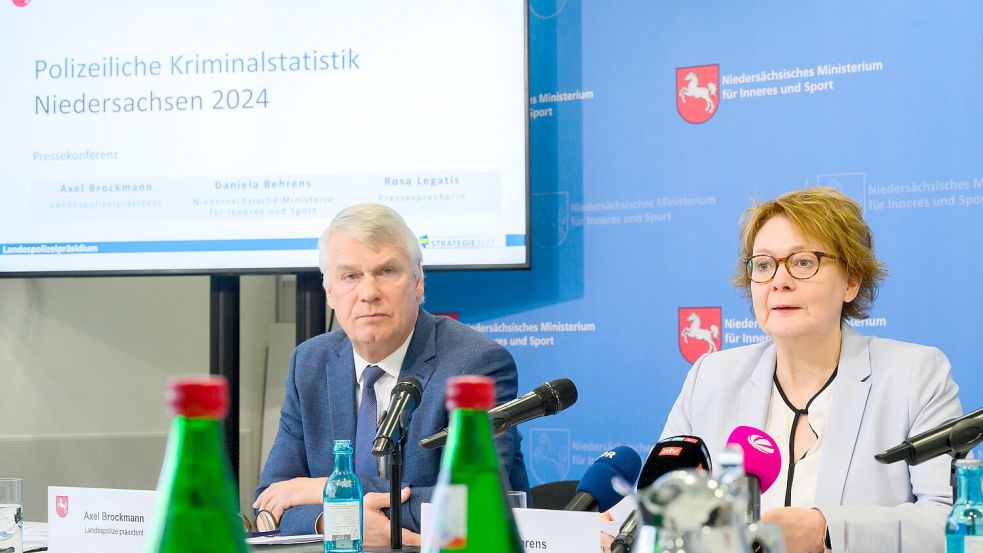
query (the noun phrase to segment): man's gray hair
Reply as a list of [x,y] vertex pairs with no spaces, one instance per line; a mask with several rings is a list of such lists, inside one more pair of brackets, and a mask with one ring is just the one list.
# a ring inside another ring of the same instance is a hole
[[422,251],[418,240],[401,216],[393,209],[380,204],[370,203],[361,203],[346,208],[337,214],[318,241],[320,269],[325,276],[324,282],[326,289],[329,283],[327,276],[330,263],[327,250],[328,241],[335,232],[341,232],[374,249],[387,245],[396,247],[403,251],[409,259],[415,276],[423,279],[422,260]]

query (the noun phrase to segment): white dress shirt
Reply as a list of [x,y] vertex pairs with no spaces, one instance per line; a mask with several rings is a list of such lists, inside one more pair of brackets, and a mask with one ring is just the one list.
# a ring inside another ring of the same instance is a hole
[[371,363],[365,360],[353,349],[354,364],[356,379],[356,412],[360,407],[362,392],[363,375],[366,368],[371,365],[376,365],[386,373],[375,382],[374,388],[377,402],[377,420],[388,407],[391,393],[397,382],[414,331],[411,331],[409,335],[399,348],[378,363]]
[[[817,436],[817,441],[795,464],[790,505],[794,507],[811,508],[816,506],[816,488],[829,414],[833,386],[826,386],[811,402],[808,407],[808,415],[800,416],[799,425],[808,424]],[[796,415],[782,397],[777,385],[773,385],[764,429],[778,444],[782,459],[781,472],[772,486],[761,496],[761,512],[784,506],[788,480],[792,425]]]

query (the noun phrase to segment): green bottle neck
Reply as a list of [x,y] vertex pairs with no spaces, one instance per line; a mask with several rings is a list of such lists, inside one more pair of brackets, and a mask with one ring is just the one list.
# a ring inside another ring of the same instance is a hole
[[480,464],[496,467],[498,462],[492,434],[488,411],[476,409],[456,409],[451,412],[449,430],[449,437],[447,448],[456,463]]
[[201,443],[205,444],[210,443],[206,440],[217,437],[220,438],[212,443],[224,444],[224,436],[222,432],[222,419],[201,417],[188,417],[181,415],[174,416],[172,427],[172,431],[180,437],[185,439],[192,438],[204,439]]
[[981,489],[981,478],[983,478],[983,467],[977,466],[972,467],[957,467],[957,503],[970,503],[983,504],[983,489]]
[[210,464],[217,462],[216,466],[229,465],[221,419],[200,417],[186,417],[182,415],[176,415],[173,420],[171,433],[175,438],[172,451],[174,463],[173,467],[176,471],[180,466],[195,465],[202,463]]
[[[226,449],[221,419],[176,415],[172,421],[171,432],[157,490],[157,504],[154,517],[149,524],[146,551],[157,551],[162,553],[196,551],[233,551],[248,553],[244,538],[242,524],[236,515],[239,508],[239,500]],[[209,529],[203,534],[202,527]]]

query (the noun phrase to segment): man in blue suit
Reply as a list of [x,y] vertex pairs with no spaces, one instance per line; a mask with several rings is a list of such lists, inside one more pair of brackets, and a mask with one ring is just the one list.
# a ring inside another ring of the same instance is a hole
[[[366,447],[374,436],[379,415],[387,406],[391,391],[400,377],[413,376],[422,384],[422,398],[409,425],[404,450],[402,510],[403,544],[419,545],[420,504],[428,502],[439,471],[440,450],[423,450],[417,441],[448,426],[443,393],[448,379],[461,374],[482,374],[495,379],[498,404],[516,398],[517,378],[515,362],[505,348],[450,318],[433,316],[420,307],[424,296],[422,253],[416,237],[396,212],[378,204],[359,204],[340,212],[319,240],[320,262],[328,302],[343,329],[315,337],[299,345],[292,356],[279,429],[260,479],[254,508],[268,511],[278,520],[282,534],[303,534],[321,530],[322,490],[333,467],[333,440],[352,440],[356,447],[354,466],[364,490],[364,545],[388,545],[389,484]],[[499,457],[512,489],[528,491],[528,480],[520,448],[520,436],[514,428],[496,440]]]

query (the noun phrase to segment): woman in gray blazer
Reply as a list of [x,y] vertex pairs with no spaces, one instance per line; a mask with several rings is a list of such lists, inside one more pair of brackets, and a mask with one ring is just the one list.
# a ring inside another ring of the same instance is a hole
[[759,344],[720,351],[703,356],[693,366],[669,416],[662,437],[684,434],[701,436],[713,452],[722,450],[731,431],[740,424],[763,429],[778,442],[784,465],[775,484],[762,495],[762,519],[783,526],[789,553],[832,551],[867,551],[944,552],[944,521],[951,506],[948,456],[910,467],[903,463],[882,465],[872,456],[962,413],[949,362],[937,348],[861,335],[845,323],[851,319],[865,319],[886,272],[873,253],[872,234],[857,203],[833,188],[813,188],[789,193],[748,209],[742,220],[740,267],[734,283],[749,296],[759,326],[771,339]]

